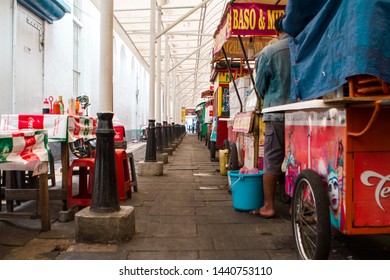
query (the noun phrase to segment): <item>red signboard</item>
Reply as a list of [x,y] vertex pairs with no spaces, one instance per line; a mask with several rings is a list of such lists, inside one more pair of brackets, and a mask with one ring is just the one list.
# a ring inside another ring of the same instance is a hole
[[355,207],[354,210],[354,227],[373,226],[390,226],[390,220],[390,153],[382,152],[380,153],[356,153],[354,158],[355,166],[355,179],[354,202]]
[[227,16],[223,18],[219,26],[215,35],[214,53],[217,53],[228,39],[230,37],[234,35],[251,36],[275,36],[276,34],[274,24],[276,19],[284,15],[285,11],[285,5],[272,5],[256,3],[232,3],[227,8]]
[[278,18],[284,15],[285,9],[285,5],[270,5],[255,3],[238,3],[232,5],[228,17],[230,17],[230,23],[232,35],[253,35],[270,36],[275,35],[274,21]]

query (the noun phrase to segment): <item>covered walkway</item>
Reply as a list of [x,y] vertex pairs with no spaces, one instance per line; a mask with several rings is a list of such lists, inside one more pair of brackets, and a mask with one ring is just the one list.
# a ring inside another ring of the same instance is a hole
[[[121,244],[92,244],[76,243],[74,237],[74,221],[62,223],[57,219],[61,206],[60,201],[51,201],[51,215],[52,221],[51,230],[47,232],[40,232],[40,220],[0,219],[0,259],[23,260],[40,260],[44,259],[63,260],[123,260],[127,259],[148,260],[223,260],[228,259],[247,260],[287,260],[296,259],[290,219],[288,212],[289,206],[277,199],[278,216],[273,219],[265,219],[249,215],[248,212],[238,212],[232,206],[232,199],[227,190],[227,177],[219,174],[219,163],[211,162],[209,158],[209,150],[195,135],[187,134],[180,145],[169,159],[169,163],[164,165],[164,175],[159,177],[150,177],[138,176],[138,192],[132,194],[132,198],[123,203],[135,207],[136,232],[130,242]],[[340,237],[332,239],[332,247],[330,259],[389,259],[388,241],[389,235],[383,236],[370,236]],[[136,163],[144,159],[145,143],[130,144]],[[58,181],[57,186],[62,184]]]

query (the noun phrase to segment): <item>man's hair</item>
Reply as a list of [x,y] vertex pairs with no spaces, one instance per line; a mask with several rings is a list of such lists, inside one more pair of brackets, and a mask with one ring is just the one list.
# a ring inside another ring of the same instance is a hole
[[280,17],[276,19],[274,24],[276,32],[277,32],[277,34],[284,32],[283,28],[282,27],[282,22],[283,16]]

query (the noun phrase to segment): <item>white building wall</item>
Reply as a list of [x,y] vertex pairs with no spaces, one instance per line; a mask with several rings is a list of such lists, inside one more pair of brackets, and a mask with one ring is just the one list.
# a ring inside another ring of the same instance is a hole
[[83,93],[90,97],[91,103],[89,110],[89,115],[96,116],[97,114],[99,90],[99,69],[100,65],[99,61],[100,45],[100,14],[96,7],[89,1],[83,0],[83,17],[82,27],[83,53],[83,71],[82,75]]
[[59,96],[63,96],[63,101],[66,109],[68,106],[68,99],[73,96],[73,16],[70,14],[66,14],[62,19],[51,24],[45,22],[45,41],[44,64],[44,92],[43,97],[53,96],[55,100]]
[[0,113],[12,113],[12,92],[13,94],[12,79],[13,70],[12,63],[12,0],[2,0],[0,3],[0,32],[1,36],[0,57],[0,93],[1,97],[0,108]]
[[[0,0],[0,33],[2,37],[0,51],[0,89],[2,100],[0,104],[0,114],[4,114],[19,112],[40,112],[44,97],[51,96],[56,98],[62,94],[66,109],[68,99],[73,96],[73,14],[67,14],[61,19],[51,24],[44,22],[45,34],[43,87],[42,100],[37,103],[39,108],[23,108],[23,104],[15,104],[15,112],[12,107],[13,93],[13,72],[12,45],[13,23],[12,10],[13,0]],[[119,36],[115,33],[114,54],[114,114],[122,123],[125,127],[128,140],[137,138],[135,131],[148,124],[149,84],[149,75]],[[96,116],[97,112],[99,96],[99,64],[100,32],[100,13],[91,1],[84,0],[82,9],[83,14],[82,25],[82,45],[83,51],[82,60],[82,94],[88,95],[90,99],[89,116]]]

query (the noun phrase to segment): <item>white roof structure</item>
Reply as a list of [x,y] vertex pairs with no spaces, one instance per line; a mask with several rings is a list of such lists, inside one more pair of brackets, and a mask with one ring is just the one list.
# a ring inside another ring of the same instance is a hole
[[[232,0],[156,0],[157,5],[156,14],[156,39],[162,39],[156,46],[157,60],[159,56],[157,51],[161,44],[161,67],[156,67],[156,73],[161,72],[162,91],[166,82],[165,73],[176,74],[176,98],[183,107],[194,107],[202,100],[201,93],[210,88],[210,76],[213,45],[214,41],[213,36],[223,16],[226,5]],[[151,20],[150,16],[151,0],[114,0],[114,24],[119,25],[124,33],[128,36],[128,42],[136,56],[147,70],[150,65],[150,40]],[[267,4],[285,4],[286,0],[281,1],[273,0],[255,0],[250,2],[259,2]],[[165,64],[165,57],[168,57],[169,65]],[[233,2],[246,2],[242,0],[237,0]]]

